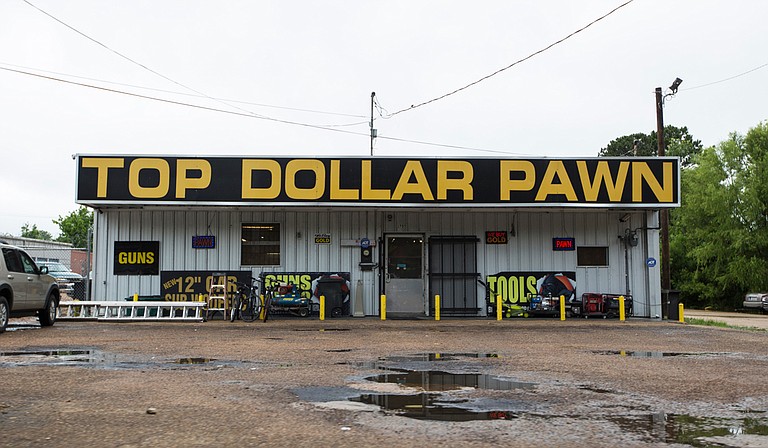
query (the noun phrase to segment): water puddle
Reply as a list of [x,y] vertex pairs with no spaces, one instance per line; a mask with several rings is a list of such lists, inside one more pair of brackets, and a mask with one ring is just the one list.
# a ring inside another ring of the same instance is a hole
[[768,441],[764,436],[768,436],[768,419],[751,417],[740,419],[714,418],[675,414],[656,413],[634,416],[608,416],[604,418],[627,432],[638,434],[651,441],[659,442],[685,444],[696,447],[749,446],[765,446]]
[[179,364],[205,364],[210,363],[214,361],[216,361],[216,359],[210,358],[181,358],[176,360],[172,363]]
[[350,331],[350,329],[348,328],[323,328],[319,329],[294,329],[294,331],[305,332],[319,331],[320,332],[343,332]]
[[503,410],[475,410],[460,406],[467,401],[452,401],[445,398],[440,394],[420,393],[408,395],[382,394],[364,394],[349,400],[378,406],[382,409],[394,412],[398,415],[421,420],[446,421],[499,420],[506,420],[519,417],[515,413]]
[[724,353],[697,353],[675,352],[642,351],[612,350],[598,350],[591,353],[602,355],[610,355],[627,357],[648,358],[684,357],[701,357],[724,356],[729,355]]
[[393,383],[403,387],[420,389],[426,391],[446,391],[468,389],[499,390],[532,389],[535,385],[531,383],[518,382],[485,374],[463,373],[450,373],[442,371],[414,371],[394,369],[397,373],[388,373],[367,377],[366,380],[381,383]]
[[234,361],[225,361],[217,362],[215,358],[195,357],[172,359],[139,356],[120,355],[87,348],[70,348],[68,349],[34,349],[0,352],[0,367],[33,366],[74,366],[115,370],[147,369],[172,370],[196,368],[215,369],[226,367],[253,365],[253,363]]

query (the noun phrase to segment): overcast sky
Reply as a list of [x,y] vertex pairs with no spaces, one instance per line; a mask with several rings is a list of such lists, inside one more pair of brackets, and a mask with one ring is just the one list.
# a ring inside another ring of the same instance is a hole
[[[24,222],[58,235],[53,219],[76,210],[74,154],[246,155],[301,156],[370,156],[369,125],[371,92],[375,92],[385,116],[454,91],[547,47],[616,8],[627,0],[372,1],[34,0],[0,0],[0,182],[0,232],[18,235]],[[636,0],[554,47],[453,95],[384,119],[376,110],[374,156],[519,157],[593,157],[614,138],[637,132],[651,133],[656,127],[654,87],[668,87],[677,76],[684,80],[677,95],[665,100],[664,123],[685,127],[706,146],[719,144],[733,132],[743,133],[768,117],[768,0]],[[232,112],[223,113],[90,88],[1,69],[18,70],[99,87]],[[276,120],[335,129],[320,129]]]

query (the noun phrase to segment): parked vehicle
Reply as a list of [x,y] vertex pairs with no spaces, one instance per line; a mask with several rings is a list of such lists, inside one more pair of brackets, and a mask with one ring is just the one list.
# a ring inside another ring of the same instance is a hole
[[48,267],[38,267],[30,256],[23,250],[17,247],[0,242],[0,250],[3,254],[0,258],[0,333],[5,331],[10,317],[20,317],[37,315],[41,326],[52,326],[56,319],[60,294],[57,282],[48,272]]
[[743,304],[743,308],[750,310],[757,310],[763,313],[768,312],[768,293],[748,293],[745,297]]
[[83,277],[79,274],[73,272],[63,264],[59,262],[37,262],[38,266],[47,268],[49,275],[53,276],[59,285],[60,291],[69,295],[72,296],[74,292],[74,284],[83,282]]

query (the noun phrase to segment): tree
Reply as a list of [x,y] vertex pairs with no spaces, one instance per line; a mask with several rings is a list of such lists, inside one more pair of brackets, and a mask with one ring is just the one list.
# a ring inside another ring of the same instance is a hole
[[59,220],[52,221],[59,226],[61,233],[57,240],[63,242],[71,243],[73,247],[82,248],[87,246],[88,231],[91,227],[93,222],[93,213],[85,207],[81,206],[78,210],[72,212],[64,217],[59,216]]
[[[650,134],[636,133],[620,137],[611,141],[606,147],[601,149],[599,153],[600,157],[613,156],[656,156],[658,151],[657,132],[653,130]],[[688,166],[691,162],[691,158],[702,151],[701,141],[693,139],[686,127],[679,128],[669,125],[664,127],[665,147],[665,156],[678,156],[681,160],[681,166]]]
[[30,223],[25,223],[21,228],[21,237],[37,239],[42,240],[53,240],[52,236],[48,231],[38,229],[35,223],[30,227]]
[[768,290],[768,123],[761,123],[743,136],[734,134],[716,147],[707,148],[693,158],[690,167],[682,172],[681,208],[671,215],[671,249],[673,285],[680,290],[683,301],[722,308],[734,308],[739,306],[744,294],[751,290]]

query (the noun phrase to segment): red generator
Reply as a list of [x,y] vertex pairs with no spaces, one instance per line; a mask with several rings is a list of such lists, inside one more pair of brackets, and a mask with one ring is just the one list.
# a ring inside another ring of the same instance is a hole
[[[572,303],[571,309],[571,313],[576,316],[591,317],[600,317],[607,318],[620,316],[619,294],[591,293],[583,293],[580,302],[576,301]],[[625,298],[625,316],[631,316],[633,308],[632,296],[628,295]]]
[[581,312],[584,317],[597,316],[606,318],[607,314],[606,303],[602,294],[594,293],[584,293],[582,296],[582,308]]

